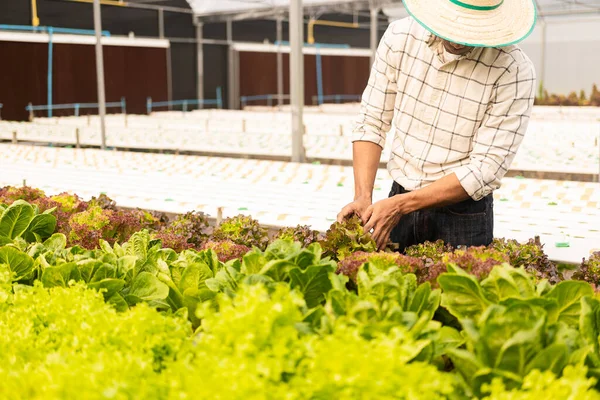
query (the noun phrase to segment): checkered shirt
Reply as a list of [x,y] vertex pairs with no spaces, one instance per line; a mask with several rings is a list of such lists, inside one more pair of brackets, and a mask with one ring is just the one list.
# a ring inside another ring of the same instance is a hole
[[535,84],[535,72],[532,63],[520,48],[514,45],[498,48],[476,48],[454,61],[444,62],[442,41],[410,17],[391,23],[379,44],[367,86],[363,94],[360,114],[353,133],[353,141],[370,141],[384,148],[388,131],[394,126],[394,131],[388,168],[393,179],[408,190],[415,190],[426,186],[451,173],[455,173],[462,186],[472,199],[479,200],[498,188],[514,157],[527,129],[534,100]]

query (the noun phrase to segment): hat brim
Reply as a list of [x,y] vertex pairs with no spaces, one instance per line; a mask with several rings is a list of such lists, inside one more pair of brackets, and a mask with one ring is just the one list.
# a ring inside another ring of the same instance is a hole
[[476,47],[500,47],[512,45],[521,41],[531,34],[535,26],[537,15],[537,11],[533,0],[506,0],[496,9],[483,11],[469,9],[456,4],[449,0],[403,0],[408,13],[427,30],[439,37],[458,44]]

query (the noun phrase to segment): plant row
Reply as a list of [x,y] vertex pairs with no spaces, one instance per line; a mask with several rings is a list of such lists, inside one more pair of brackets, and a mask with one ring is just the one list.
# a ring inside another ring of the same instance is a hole
[[[187,398],[191,397],[323,399],[334,398],[385,398],[600,399],[596,386],[600,372],[600,304],[593,284],[569,278],[546,258],[536,241],[521,245],[513,241],[496,241],[489,247],[451,249],[440,242],[410,247],[405,254],[375,251],[374,243],[355,218],[334,225],[322,237],[306,227],[288,228],[269,239],[264,229],[248,217],[231,218],[204,236],[184,233],[186,248],[178,251],[165,246],[159,235],[182,221],[182,217],[129,234],[126,241],[97,237],[97,246],[72,244],[71,231],[60,231],[55,206],[42,210],[42,195],[35,199],[3,199],[0,220],[0,356],[0,398]],[[572,276],[581,279],[592,279],[600,262],[600,254],[595,254]],[[64,226],[91,209],[143,214],[147,212],[103,208],[93,200],[71,214]],[[4,188],[5,194],[32,190]]]
[[560,106],[600,106],[600,91],[595,83],[593,86],[589,98],[586,95],[585,91],[581,90],[579,94],[574,91],[567,96],[564,95],[550,94],[544,88],[541,82],[539,88],[535,101],[535,105]]

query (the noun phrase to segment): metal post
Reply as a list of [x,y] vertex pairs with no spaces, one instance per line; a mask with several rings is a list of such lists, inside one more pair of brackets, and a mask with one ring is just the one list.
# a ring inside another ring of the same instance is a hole
[[303,144],[304,125],[303,120],[304,92],[304,83],[303,34],[304,28],[302,0],[291,0],[289,8],[289,27],[290,49],[290,78],[292,122],[292,162],[305,162],[305,152]]
[[82,147],[80,145],[80,133],[79,128],[76,128],[75,131],[76,144],[76,148],[80,149],[78,148]]
[[202,102],[204,98],[203,71],[203,45],[202,41],[203,33],[203,23],[197,23],[196,26],[197,52],[197,98],[199,102],[199,109],[203,108]]
[[[546,31],[546,21],[542,19],[541,23],[542,33],[541,31],[542,36],[541,45],[541,57],[540,76],[539,80],[541,83],[542,89],[545,85],[545,81],[546,59],[546,36],[547,38]],[[541,94],[543,95],[543,91]]]
[[47,92],[48,118],[53,116],[52,106],[53,98],[53,28],[49,26],[48,31],[49,38],[48,49],[48,57],[47,80]]
[[229,18],[226,22],[226,39],[228,43],[232,43],[233,39],[232,38],[233,33],[232,30],[232,20],[230,19]]
[[[172,86],[172,74],[171,51],[171,46],[170,48],[171,43],[169,43],[169,47],[167,48],[166,55],[166,61],[167,83],[167,100],[172,103],[172,91],[173,93]],[[169,110],[173,109],[172,108],[172,106],[170,102],[169,104]]]
[[[228,108],[233,110],[240,109],[239,83],[239,52],[230,44],[228,55],[228,98]],[[241,107],[243,108],[245,106],[245,102],[242,97]]]
[[236,83],[235,75],[237,72],[235,68],[235,64],[234,60],[235,56],[235,51],[231,45],[228,46],[228,61],[227,65],[228,71],[227,83],[227,87],[228,109],[237,109],[236,105],[234,101],[235,97],[235,81]]
[[317,91],[318,105],[324,104],[323,103],[323,92],[322,69],[322,61],[319,49],[319,45],[315,43],[316,55],[316,69],[317,87]]
[[277,103],[280,108],[283,104],[283,55],[281,51],[282,33],[282,25],[283,21],[282,17],[277,17],[276,34],[276,39],[278,43],[277,60],[277,89],[278,99]]
[[371,55],[370,59],[371,65],[374,63],[378,44],[378,19],[379,9],[375,8],[371,8],[370,29],[370,43]]
[[163,39],[165,37],[164,26],[164,10],[163,8],[159,8],[158,11],[158,22],[159,38]]
[[101,133],[101,148],[106,150],[106,139],[105,122],[106,108],[105,91],[104,76],[103,53],[101,38],[102,34],[100,0],[94,0],[94,5],[93,9],[94,13],[94,25],[96,37],[96,44],[95,48],[96,52],[96,67],[97,77],[98,97]]

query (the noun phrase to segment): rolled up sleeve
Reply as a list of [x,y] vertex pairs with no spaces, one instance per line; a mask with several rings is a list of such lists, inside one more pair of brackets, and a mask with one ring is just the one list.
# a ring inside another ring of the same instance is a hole
[[[390,40],[392,36],[392,26],[390,26],[380,41],[367,85],[362,96],[360,112],[353,131],[352,141],[368,141],[384,147],[387,133],[390,129],[394,114],[394,109],[397,92],[397,72],[400,65],[399,57],[402,51],[394,51]],[[393,43],[397,47],[399,43]]]
[[497,82],[494,94],[481,124],[474,138],[473,149],[470,155],[469,163],[458,168],[455,173],[465,191],[475,200],[479,200],[500,187],[502,179],[508,170],[524,137],[529,122],[534,100],[535,86],[535,71],[529,60],[510,66]]

